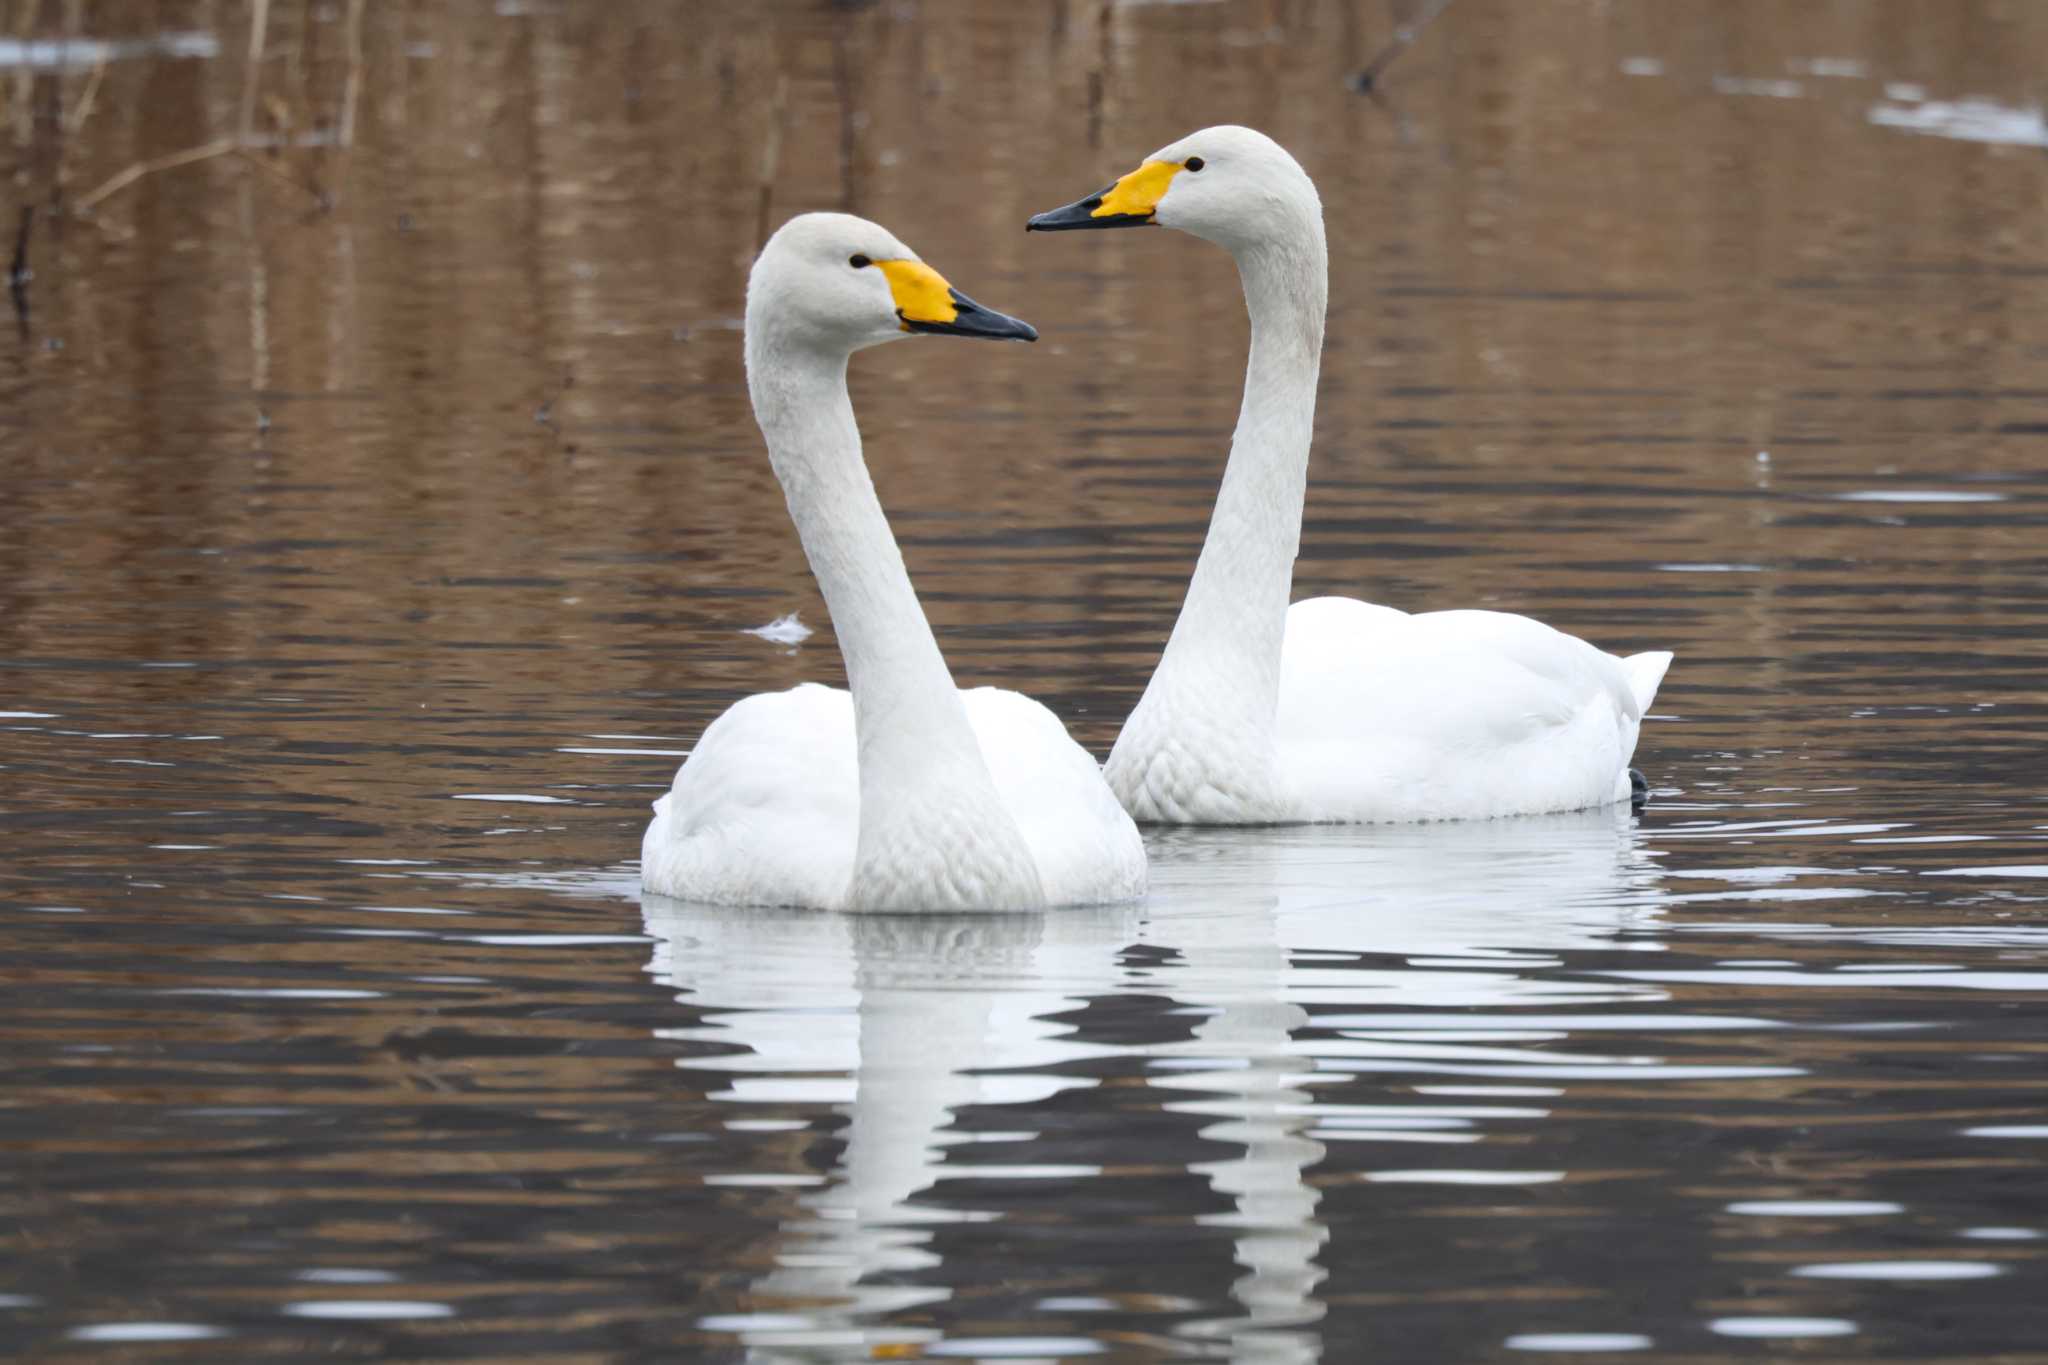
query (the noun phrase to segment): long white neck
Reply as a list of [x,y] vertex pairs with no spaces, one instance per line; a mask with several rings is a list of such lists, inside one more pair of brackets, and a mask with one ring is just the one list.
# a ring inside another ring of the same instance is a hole
[[[747,351],[750,392],[788,507],[835,626],[854,703],[860,778],[860,822],[849,906],[913,910],[1043,904],[1036,868],[988,770],[956,687],[924,616],[866,468],[846,382],[844,354],[775,344],[772,335],[750,326]],[[959,827],[979,832],[963,845]]]
[[1285,620],[1299,541],[1327,300],[1327,248],[1319,209],[1312,200],[1282,217],[1286,229],[1235,251],[1251,321],[1251,343],[1243,401],[1210,527],[1182,608],[1159,666],[1111,755],[1106,773],[1117,794],[1139,819],[1253,821],[1274,817],[1273,741]]

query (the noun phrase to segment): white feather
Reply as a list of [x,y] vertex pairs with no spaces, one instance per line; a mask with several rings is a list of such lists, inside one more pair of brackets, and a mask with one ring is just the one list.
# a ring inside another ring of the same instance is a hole
[[1091,758],[1043,705],[1010,691],[954,688],[867,475],[844,377],[849,353],[905,334],[887,278],[869,262],[916,261],[910,250],[874,224],[834,213],[792,219],[765,247],[749,281],[746,344],[750,390],[790,511],[832,615],[851,686],[847,692],[813,685],[745,698],[712,723],[679,771],[642,840],[642,882],[650,892],[717,904],[912,911],[1013,909],[1130,900],[1145,889],[1145,859],[1140,837]]
[[[757,694],[740,700],[711,724],[661,800],[642,842],[642,879],[650,891],[716,904],[846,908],[854,867],[861,802],[852,696],[845,690],[804,683],[785,692]],[[982,686],[959,694],[1001,800],[1033,859],[1047,905],[1109,903],[1135,899],[1144,893],[1147,868],[1138,832],[1102,779],[1099,768],[1047,707],[1017,692]]]
[[1171,823],[1375,822],[1473,818],[1582,809],[1628,799],[1628,768],[1644,714],[1673,656],[1662,651],[1620,659],[1530,618],[1496,612],[1448,611],[1415,615],[1350,599],[1322,598],[1288,605],[1303,508],[1327,295],[1327,253],[1319,198],[1309,178],[1279,145],[1247,128],[1206,129],[1156,153],[1147,161],[1202,165],[1173,174],[1156,208],[1157,221],[1221,244],[1237,259],[1253,329],[1243,405],[1207,538],[1165,654],[1111,754],[1106,773],[1124,806],[1142,820]]

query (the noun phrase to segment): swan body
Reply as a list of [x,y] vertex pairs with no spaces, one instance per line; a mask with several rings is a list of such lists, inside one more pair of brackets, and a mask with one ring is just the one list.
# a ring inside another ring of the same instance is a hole
[[650,892],[718,904],[913,911],[1012,909],[1123,901],[1142,895],[1146,878],[1142,841],[1092,759],[1044,706],[1012,691],[956,689],[918,602],[866,470],[844,377],[851,351],[917,331],[1032,339],[1030,328],[962,297],[881,227],[844,214],[808,214],[790,221],[766,244],[749,280],[745,349],[751,397],[794,521],[835,623],[850,682],[847,691],[812,685],[742,699],[712,723],[679,770],[642,839],[642,884]]
[[1141,821],[1188,824],[1409,821],[1476,818],[1582,809],[1630,799],[1629,765],[1643,717],[1673,656],[1661,651],[1620,658],[1523,615],[1471,610],[1411,614],[1347,598],[1322,598],[1287,605],[1299,540],[1327,301],[1327,251],[1320,202],[1311,180],[1284,149],[1252,129],[1217,126],[1162,149],[1104,191],[1030,220],[1034,230],[1166,225],[1223,245],[1236,259],[1253,328],[1244,399],[1212,520],[1190,587],[1158,668],[1116,742],[1104,772],[1123,805]]
[[[842,907],[853,878],[861,797],[853,699],[849,691],[808,682],[783,692],[757,694],[738,701],[708,727],[668,793],[655,803],[656,815],[643,840],[643,884],[690,900],[727,905]],[[974,737],[1030,858],[1046,905],[1113,903],[1143,894],[1146,868],[1136,830],[1101,776],[1098,766],[1047,707],[1015,691],[983,687],[958,691]],[[967,846],[980,836],[938,808],[924,812],[924,830]],[[997,889],[955,884],[943,893],[957,901],[974,901]],[[941,860],[925,874],[938,882],[972,861]]]

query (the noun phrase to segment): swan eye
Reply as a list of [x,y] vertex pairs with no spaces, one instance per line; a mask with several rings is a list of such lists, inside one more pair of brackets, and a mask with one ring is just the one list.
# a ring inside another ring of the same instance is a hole
[[1202,170],[1205,164],[1204,160],[1198,156],[1189,157],[1183,164],[1185,170],[1191,172],[1198,172]]
[[859,269],[872,265],[871,259],[863,254],[855,254],[849,258],[849,264],[852,268]]

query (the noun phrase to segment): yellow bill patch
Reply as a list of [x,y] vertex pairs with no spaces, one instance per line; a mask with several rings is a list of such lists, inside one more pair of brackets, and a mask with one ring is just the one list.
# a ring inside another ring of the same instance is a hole
[[1092,211],[1091,217],[1102,217],[1115,215],[1150,216],[1165,194],[1174,175],[1183,169],[1182,164],[1169,162],[1147,162],[1118,180],[1102,198],[1100,205]]
[[888,260],[875,263],[887,278],[898,313],[904,322],[951,323],[958,317],[958,309],[953,303],[951,285],[934,270],[920,262],[908,260]]

